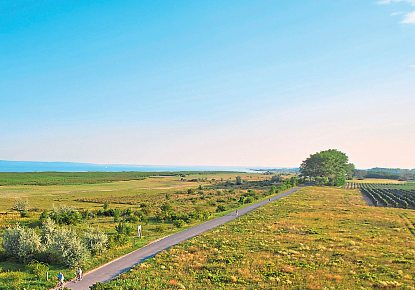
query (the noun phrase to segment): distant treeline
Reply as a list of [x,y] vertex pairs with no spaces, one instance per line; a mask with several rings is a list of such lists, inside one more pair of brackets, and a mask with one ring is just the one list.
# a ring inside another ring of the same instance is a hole
[[151,176],[180,176],[184,177],[190,174],[206,174],[212,172],[194,172],[186,171],[184,172],[34,172],[22,173],[18,172],[14,173],[4,172],[0,172],[0,186],[11,185],[35,185],[39,186],[56,185],[65,185],[106,183],[118,181],[141,180]]
[[386,179],[397,180],[407,181],[410,180],[415,180],[415,169],[409,170],[410,169],[390,168],[371,168],[373,169],[363,170],[355,170],[354,175],[357,178],[362,178],[360,179],[367,178]]

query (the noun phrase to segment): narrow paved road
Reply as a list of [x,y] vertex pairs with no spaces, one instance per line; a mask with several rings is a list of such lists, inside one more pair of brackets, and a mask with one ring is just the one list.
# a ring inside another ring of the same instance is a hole
[[153,256],[161,251],[165,250],[175,245],[226,223],[267,204],[270,202],[280,199],[301,189],[301,187],[296,187],[276,196],[270,197],[270,200],[267,199],[250,205],[238,210],[238,216],[235,211],[221,217],[215,218],[199,225],[189,228],[185,230],[166,237],[159,240],[132,252],[120,258],[106,264],[96,269],[91,271],[85,275],[82,281],[76,283],[72,281],[66,283],[64,286],[74,290],[88,290],[90,286],[98,282],[103,282],[111,280],[115,278],[122,273],[130,269],[136,265]]

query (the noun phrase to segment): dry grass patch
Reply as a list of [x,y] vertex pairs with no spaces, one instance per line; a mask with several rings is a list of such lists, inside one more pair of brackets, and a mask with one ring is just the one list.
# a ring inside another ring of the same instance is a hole
[[[106,289],[118,289],[132,287],[136,289],[161,289],[169,286],[164,281],[175,279],[182,282],[187,289],[361,289],[383,288],[415,289],[415,240],[399,215],[404,214],[411,220],[415,220],[415,211],[401,209],[368,207],[357,190],[348,190],[332,188],[311,187],[256,211],[235,221],[178,246],[157,256],[146,263],[148,267],[132,271],[121,278],[108,284]],[[168,268],[173,262],[175,267]]]

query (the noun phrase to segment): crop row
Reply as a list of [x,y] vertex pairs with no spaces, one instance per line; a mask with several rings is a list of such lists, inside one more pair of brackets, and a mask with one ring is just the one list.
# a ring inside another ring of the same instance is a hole
[[415,209],[415,189],[413,186],[409,186],[405,189],[402,187],[391,185],[388,186],[375,184],[361,184],[359,188],[362,193],[376,206],[390,207],[411,209]]

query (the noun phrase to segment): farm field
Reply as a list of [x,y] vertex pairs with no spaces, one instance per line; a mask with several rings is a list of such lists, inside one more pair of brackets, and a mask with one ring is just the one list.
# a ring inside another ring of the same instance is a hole
[[[209,172],[193,172],[174,175],[159,175],[142,177],[130,176],[133,180],[105,182],[101,179],[95,179],[96,183],[76,184],[91,179],[81,176],[85,173],[72,174],[76,183],[67,180],[68,173],[63,173],[59,180],[61,184],[21,185],[33,181],[33,175],[28,173],[26,182],[23,178],[25,174],[19,174],[20,179],[13,185],[0,185],[0,231],[4,231],[7,227],[19,223],[24,226],[40,231],[40,218],[45,212],[50,215],[53,208],[59,211],[61,207],[79,212],[82,218],[70,226],[62,225],[62,228],[71,227],[80,235],[93,229],[98,229],[108,235],[110,242],[119,236],[116,228],[121,223],[132,229],[139,225],[143,226],[143,239],[135,238],[135,231],[127,232],[122,244],[116,243],[102,253],[91,255],[83,264],[84,270],[91,269],[140,247],[152,241],[214,217],[222,215],[231,210],[265,197],[279,188],[283,183],[271,182],[272,176],[260,174],[249,174],[226,172],[213,173]],[[57,282],[52,279],[45,281],[44,276],[38,278],[22,263],[6,257],[2,252],[0,239],[0,289],[15,289],[19,288],[42,289],[53,286]],[[49,265],[49,277],[53,277],[61,270],[68,279],[74,277],[73,269],[59,265]],[[25,202],[27,209],[21,213],[12,209],[17,202]],[[53,178],[47,175],[41,177],[42,183]],[[241,176],[242,184],[237,185],[235,181],[237,176]]]
[[308,187],[295,194],[269,205],[239,219],[160,254],[138,266],[118,279],[103,285],[98,285],[95,289],[363,289],[382,288],[415,289],[415,238],[408,221],[415,221],[415,210],[367,206],[358,189],[353,190],[325,187]]
[[365,184],[368,183],[372,184],[372,183],[391,184],[400,184],[404,183],[406,182],[397,180],[389,179],[382,179],[370,178],[367,178],[363,179],[357,179],[351,180],[347,183]]
[[345,188],[350,189],[359,189],[365,197],[367,201],[370,205],[388,207],[402,208],[415,209],[415,183],[403,183],[399,184],[383,183],[347,183]]

